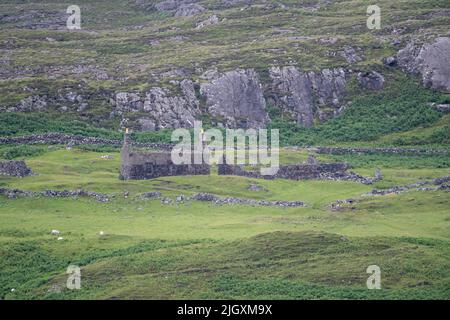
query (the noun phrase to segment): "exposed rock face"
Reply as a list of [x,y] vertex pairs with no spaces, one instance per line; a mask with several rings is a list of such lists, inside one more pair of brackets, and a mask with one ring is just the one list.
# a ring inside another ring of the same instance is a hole
[[450,112],[450,104],[443,104],[429,103],[428,105],[432,108],[436,109],[443,112]]
[[[90,92],[83,92],[83,89],[74,90],[71,88],[60,88],[57,92],[47,95],[31,95],[21,100],[13,106],[0,106],[0,112],[36,112],[45,111],[50,109],[57,110],[61,112],[74,111],[82,113],[89,108],[88,102],[91,100],[103,101],[107,102],[111,96],[111,93],[106,90],[99,90],[94,93]],[[35,92],[35,90],[31,88],[25,87],[24,91],[31,93]]]
[[214,116],[223,119],[223,125],[232,128],[260,128],[265,126],[269,120],[266,110],[266,106],[258,76],[256,72],[251,68],[246,70],[237,70],[228,72],[216,79],[208,83],[201,84],[200,92],[206,97],[209,113]]
[[359,56],[354,48],[350,46],[345,46],[342,51],[339,52],[339,55],[345,59],[349,64],[354,64],[354,63],[362,61],[362,58]]
[[[286,67],[272,67],[270,70],[270,75],[272,82],[270,90],[270,94],[274,104],[279,106],[285,111],[290,112],[298,124],[308,127],[312,126],[316,114],[322,121],[339,113],[342,107],[342,100],[346,93],[346,73],[342,68],[333,70],[325,69],[320,72],[313,72],[303,73],[291,65]],[[329,110],[326,111],[325,108],[331,108],[331,115]]]
[[155,87],[145,93],[145,98],[142,98],[139,94],[122,92],[116,94],[116,112],[124,117],[132,116],[132,113],[140,113],[136,121],[141,131],[150,131],[168,128],[188,128],[192,127],[196,116],[199,114],[199,103],[196,97],[193,81],[189,80],[183,80],[178,84],[182,95],[175,95],[165,88]]
[[44,110],[47,106],[47,104],[46,97],[34,96],[30,96],[20,101],[18,105],[17,104],[15,108],[10,109],[9,111],[29,112],[36,111],[40,111]]
[[383,59],[383,63],[386,65],[393,67],[393,66],[397,65],[397,61],[398,62],[396,57],[390,56],[391,57],[387,57]]
[[32,170],[28,167],[26,165],[24,161],[0,161],[0,175],[12,176],[17,177],[24,177],[32,174]]
[[370,71],[372,72],[363,72],[365,73],[360,72],[357,77],[359,82],[360,86],[366,89],[373,90],[381,90],[384,86],[385,79],[384,78],[381,74],[375,71]]
[[25,10],[17,14],[12,14],[6,13],[0,15],[0,24],[9,23],[14,24],[17,28],[38,29],[50,29],[54,30],[66,28],[66,21],[69,16],[65,11],[56,11],[34,10]]
[[239,5],[250,5],[252,4],[252,0],[222,0],[222,5],[225,7],[231,7]]
[[205,11],[206,10],[203,6],[196,4],[183,4],[176,10],[175,15],[176,16],[191,16],[196,15]]
[[290,111],[293,115],[298,123],[308,127],[313,126],[314,114],[314,106],[312,90],[312,84],[307,74],[299,72],[295,67],[285,67],[281,68],[275,67],[270,69],[270,75],[273,80],[274,93],[279,94],[278,98],[284,108]]
[[423,84],[428,87],[445,92],[450,92],[450,37],[442,37],[436,39],[434,43],[430,44],[426,44],[421,47],[418,46],[413,43],[408,44],[405,48],[399,51],[397,55],[398,63],[401,68],[407,72],[421,75],[423,80]]
[[153,3],[149,3],[149,1],[143,0],[137,0],[136,3],[139,6],[147,10],[155,9],[158,11],[170,12],[176,16],[190,16],[198,14],[206,10],[204,7],[195,3],[199,0],[168,0],[162,1],[153,5]]
[[134,93],[120,92],[116,94],[116,109],[122,112],[138,111],[138,110],[142,109],[143,105],[143,104],[139,95],[140,94]]
[[196,29],[201,29],[207,26],[213,25],[219,23],[219,19],[217,15],[212,15],[205,20],[200,22],[196,25]]
[[192,92],[188,92],[188,96],[171,96],[167,90],[160,88],[152,88],[146,95],[143,108],[144,111],[152,115],[156,129],[171,128],[188,128],[193,127],[195,116],[198,112],[198,101],[190,101]]

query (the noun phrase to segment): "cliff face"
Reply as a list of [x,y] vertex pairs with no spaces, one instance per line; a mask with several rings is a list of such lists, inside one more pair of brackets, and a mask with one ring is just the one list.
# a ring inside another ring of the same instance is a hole
[[[202,0],[113,0],[101,5],[95,2],[80,6],[83,17],[82,30],[68,31],[64,25],[68,17],[65,5],[43,0],[33,4],[33,10],[20,1],[10,1],[2,6],[0,40],[2,55],[0,59],[0,112],[49,112],[64,113],[100,126],[104,124],[115,129],[127,127],[142,131],[153,131],[167,128],[192,127],[194,120],[201,119],[217,126],[235,128],[262,128],[271,122],[269,111],[274,110],[301,126],[309,127],[341,114],[356,96],[367,91],[383,90],[395,80],[398,68],[409,74],[421,76],[424,86],[450,93],[450,39],[447,34],[450,16],[449,7],[433,1],[420,4],[420,14],[405,3],[398,4],[385,0],[378,4],[395,19],[383,20],[382,29],[375,31],[366,28],[366,1],[354,1],[352,6],[340,5],[331,1],[302,1],[228,0],[224,1]],[[421,22],[423,29],[414,24]]]
[[[142,111],[147,114],[140,117],[137,122],[141,130],[153,130],[165,128],[192,127],[194,119],[202,114],[210,116],[215,124],[220,127],[237,128],[263,128],[269,123],[270,119],[267,112],[267,104],[275,106],[290,114],[297,123],[304,126],[312,126],[316,118],[323,121],[338,114],[343,109],[346,90],[348,73],[343,68],[331,70],[327,69],[317,72],[300,72],[296,67],[274,67],[269,70],[271,82],[267,83],[262,83],[257,73],[252,69],[230,71],[223,74],[217,74],[210,81],[197,84],[200,88],[198,98],[196,95],[193,82],[186,79],[180,82],[181,93],[178,95],[172,94],[161,88],[152,88],[143,99],[136,93],[121,93],[116,96],[116,109],[125,118],[131,113]],[[202,100],[205,104],[201,111],[199,107]]]
[[400,50],[397,56],[398,62],[401,68],[407,72],[420,75],[422,78],[423,84],[434,89],[450,93],[450,37],[441,37],[432,42],[420,46],[410,42],[404,49]]
[[328,68],[318,72],[302,72],[294,67],[274,67],[270,69],[270,75],[272,80],[271,91],[271,96],[274,104],[291,113],[298,124],[308,127],[313,125],[314,119],[317,118],[324,120],[338,114],[342,110],[347,86],[346,78],[348,75],[342,68],[330,70]]
[[216,79],[208,83],[201,84],[201,92],[206,99],[206,104],[209,112],[212,116],[217,118],[221,125],[234,128],[258,128],[265,127],[269,120],[266,110],[266,104],[261,87],[258,76],[254,70],[251,69],[247,70],[239,70],[228,72]]
[[[143,131],[152,131],[167,128],[187,128],[192,127],[196,116],[199,116],[199,103],[195,95],[194,87],[192,81],[188,80],[183,80],[178,84],[179,94],[175,94],[164,88],[156,87],[152,88],[144,93],[131,93],[123,92],[116,94],[115,105],[115,109],[112,113],[122,117],[122,125],[135,127]],[[134,123],[130,122],[129,117],[134,117]]]

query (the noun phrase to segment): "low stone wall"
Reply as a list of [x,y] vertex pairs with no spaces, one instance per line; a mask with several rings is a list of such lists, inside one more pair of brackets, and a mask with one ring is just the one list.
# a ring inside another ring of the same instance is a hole
[[171,161],[171,152],[160,152],[146,153],[136,152],[132,150],[130,144],[125,144],[121,153],[121,162],[120,179],[127,180],[143,180],[152,179],[160,177],[175,176],[198,175],[210,175],[210,166],[206,164],[180,165],[176,165]]
[[350,167],[344,163],[325,163],[323,164],[302,164],[292,165],[280,166],[278,173],[276,175],[277,178],[281,178],[294,180],[315,179],[320,179],[325,174],[332,174],[340,172],[345,172]]
[[273,179],[278,178],[294,180],[317,179],[324,178],[325,175],[334,175],[337,173],[345,173],[349,166],[344,163],[327,163],[325,164],[301,164],[280,166],[279,170],[275,175],[267,176],[261,175],[259,171],[251,170],[253,171],[248,171],[237,165],[222,164],[218,165],[218,175],[232,175],[256,178]]
[[23,191],[25,190],[0,188],[0,195],[3,195],[10,199],[15,199],[21,197],[43,197],[54,198],[61,197],[59,198],[76,197],[89,197],[94,199],[100,202],[108,202],[109,198],[107,195],[99,193],[82,190],[83,189],[73,191],[69,190],[58,191],[56,190],[46,190],[41,192]]
[[160,177],[176,176],[197,175],[210,175],[210,165],[176,165],[172,164],[164,165],[157,165],[150,163],[145,163],[143,164],[136,164],[127,166],[123,166],[121,172],[121,179],[128,180],[143,180],[152,179]]
[[17,177],[23,177],[28,176],[32,174],[32,170],[28,167],[27,166],[24,161],[0,161],[0,175],[12,176]]
[[333,154],[337,155],[350,154],[386,154],[401,154],[424,155],[450,155],[450,150],[428,149],[417,149],[395,148],[355,148],[333,147],[317,147],[311,149],[320,154]]
[[[391,194],[399,194],[410,190],[425,191],[450,190],[450,175],[449,175],[434,179],[431,181],[419,181],[415,183],[401,186],[396,186],[386,189],[375,189],[364,195],[369,196],[381,196]],[[435,185],[434,187],[430,185]]]
[[301,201],[270,201],[262,200],[246,199],[230,197],[226,198],[220,198],[212,194],[206,193],[199,193],[194,196],[193,199],[198,201],[202,201],[211,202],[218,205],[233,204],[243,205],[262,206],[290,207],[304,207],[305,203]]
[[[103,145],[116,146],[118,147],[122,145],[122,140],[113,140],[101,138],[93,137],[76,136],[68,135],[60,133],[47,133],[49,134],[35,135],[16,137],[0,137],[0,144],[61,144],[84,145]],[[173,146],[169,144],[155,143],[134,143],[134,146],[138,147],[147,148],[152,148],[160,150],[171,150]]]

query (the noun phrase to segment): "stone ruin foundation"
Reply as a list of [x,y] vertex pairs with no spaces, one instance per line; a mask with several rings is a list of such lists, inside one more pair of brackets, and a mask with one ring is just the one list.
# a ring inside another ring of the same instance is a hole
[[[160,177],[194,175],[210,175],[211,169],[209,164],[200,164],[178,165],[174,164],[171,159],[171,153],[167,151],[153,152],[144,153],[139,151],[133,150],[130,138],[126,133],[121,154],[121,162],[120,179],[127,180],[141,180],[152,179]],[[257,170],[245,170],[242,166],[225,164],[225,158],[222,164],[218,164],[218,175],[225,175],[243,176],[251,178],[268,179],[275,179],[277,178],[295,180],[315,179],[348,180],[352,180],[366,184],[370,184],[377,180],[370,178],[366,178],[347,171],[350,167],[345,163],[318,163],[313,156],[309,156],[307,163],[300,164],[280,166],[278,172],[274,175],[263,175]]]

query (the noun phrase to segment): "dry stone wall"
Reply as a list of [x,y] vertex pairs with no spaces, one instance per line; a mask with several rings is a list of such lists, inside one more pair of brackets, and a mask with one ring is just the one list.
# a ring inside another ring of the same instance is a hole
[[32,174],[32,170],[28,167],[27,166],[24,161],[0,161],[0,175],[12,176],[19,177],[23,177],[28,176]]

